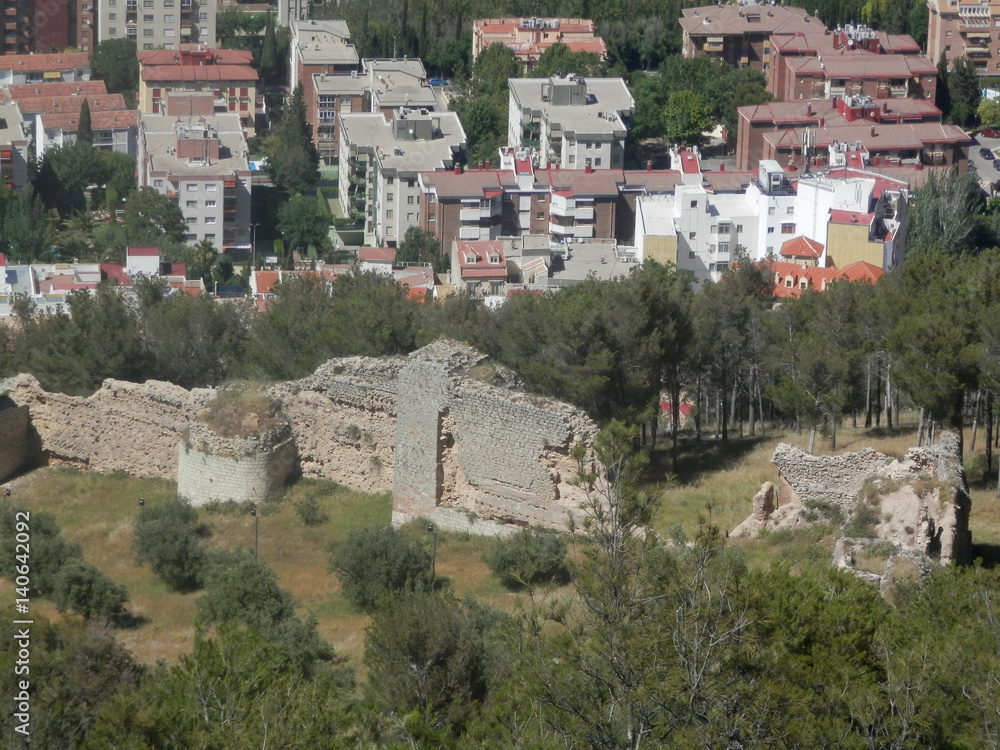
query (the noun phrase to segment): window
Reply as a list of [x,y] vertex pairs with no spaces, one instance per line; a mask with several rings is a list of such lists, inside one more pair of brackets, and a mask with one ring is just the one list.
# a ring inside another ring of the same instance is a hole
[[175,35],[175,30],[173,29],[165,29],[164,32],[164,37],[174,37]]
[[716,245],[713,243],[714,244],[709,244],[708,249],[710,253],[715,253],[716,249]]
[[174,21],[174,14],[170,13],[168,14],[164,14],[163,19],[164,23],[173,23]]
[[216,233],[206,233],[205,235],[205,239],[212,241],[214,241],[216,237]]
[[690,232],[689,235],[689,240],[693,240],[696,239],[696,232]]
[[208,19],[208,14],[205,10],[200,12],[199,20],[202,21],[207,21]]
[[793,215],[794,213],[794,206],[788,206],[787,209],[787,215]]
[[719,224],[719,234],[727,235],[730,234],[731,229],[731,225],[727,222]]
[[208,208],[212,207],[216,207],[216,200],[214,199],[210,199],[205,201],[205,207]]
[[947,30],[945,35],[947,39],[952,37],[952,32],[951,30]]
[[536,216],[537,220],[542,221],[544,220],[545,216],[544,212],[537,212]]
[[598,157],[594,159],[594,166],[600,167],[602,162],[602,158]]
[[785,287],[788,288],[792,288],[793,286],[793,281],[792,277],[787,277],[785,281]]
[[197,208],[197,201],[195,200],[189,200],[187,201],[186,202],[186,207],[189,208]]
[[587,150],[591,150],[593,145],[591,142],[585,142],[585,149]]
[[143,31],[144,37],[152,37],[154,34],[154,29],[150,28],[145,28]]
[[412,206],[415,202],[415,196],[411,195],[407,196],[407,204]]
[[773,206],[769,206],[768,209],[768,215],[772,215],[771,216],[775,215],[775,207]]
[[415,180],[413,179],[409,179],[407,184],[409,188],[414,188],[415,186]]
[[767,229],[767,234],[773,234],[774,232],[774,227],[769,226]]
[[695,209],[698,207],[698,202],[697,200],[693,200],[691,201],[690,202],[690,208]]
[[766,250],[768,255],[773,255],[774,253],[774,247],[772,246],[768,246]]
[[[390,186],[394,185],[394,178],[389,176],[386,180],[386,184]],[[231,95],[234,95],[234,91],[231,91]]]
[[115,7],[117,3],[117,0],[108,0],[108,6],[111,7]]
[[407,216],[407,221],[410,222],[414,222],[415,220],[415,214],[413,213],[408,213]]
[[782,223],[781,228],[781,234],[793,234],[795,231],[795,223]]
[[430,193],[429,195],[428,202],[432,204],[436,203],[437,202],[436,195],[435,193]]
[[163,4],[164,8],[173,8],[174,6],[174,0],[164,0]]
[[186,216],[185,221],[188,225],[196,224],[197,222],[197,217],[187,217]]
[[696,254],[694,250],[689,250],[688,254],[688,258],[693,260],[696,256]]
[[108,20],[111,21],[115,21],[117,20],[116,16],[118,15],[115,13],[109,13]]
[[730,242],[720,242],[718,246],[718,252],[721,254],[728,254],[730,251]]
[[109,36],[115,36],[117,35],[117,31],[116,27],[110,27],[109,26],[108,31]]
[[205,36],[207,36],[208,32],[207,27],[200,27],[200,35],[204,37]]
[[150,8],[154,7],[154,3],[153,0],[144,0],[143,5],[144,8]]
[[88,29],[84,29],[83,31],[82,29],[82,38],[85,39],[89,39],[89,31]]
[[544,194],[539,194],[537,197],[537,203],[542,204],[546,202],[546,197],[548,197]]
[[143,18],[143,22],[146,23],[153,23],[154,21],[154,15],[152,14],[144,14]]
[[186,190],[189,191],[197,191],[198,189],[198,184],[196,183],[187,183],[186,186]]
[[428,221],[431,222],[435,222],[436,220],[436,214],[432,213],[428,215]]
[[205,224],[215,224],[216,222],[216,217],[212,216],[210,216],[205,218]]
[[133,40],[137,38],[137,29],[133,27],[128,27],[130,28],[126,28],[126,38],[129,39],[133,39]]
[[163,185],[163,180],[161,179],[155,179],[153,183],[154,187],[162,187]]
[[390,210],[386,210],[385,215],[386,219],[393,219],[394,217],[394,213],[392,209],[388,209]]
[[394,193],[392,192],[388,192],[386,196],[387,203],[388,202],[392,202],[394,199]]
[[207,192],[216,192],[218,187],[217,183],[209,183],[207,184],[206,184],[205,188]]

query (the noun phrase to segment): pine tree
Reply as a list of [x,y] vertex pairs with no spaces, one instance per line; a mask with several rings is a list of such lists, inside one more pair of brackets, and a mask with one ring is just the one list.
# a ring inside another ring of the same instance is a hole
[[80,109],[77,132],[77,143],[85,143],[89,145],[93,145],[93,138],[91,124],[91,114],[88,99],[84,98],[83,102]]
[[273,180],[290,194],[307,192],[312,189],[319,177],[318,165],[319,161],[318,153],[312,141],[311,132],[307,119],[301,82],[295,89],[291,98],[286,106],[284,114],[268,144],[268,171]]

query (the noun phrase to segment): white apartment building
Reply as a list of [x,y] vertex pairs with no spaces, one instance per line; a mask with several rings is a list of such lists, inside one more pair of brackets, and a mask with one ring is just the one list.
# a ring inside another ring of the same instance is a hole
[[636,203],[635,241],[640,258],[649,257],[674,263],[678,269],[690,270],[700,279],[718,280],[741,248],[751,260],[780,259],[783,244],[795,237],[804,237],[818,244],[817,266],[843,268],[860,259],[886,270],[901,261],[906,239],[908,190],[905,183],[877,174],[848,169],[830,170],[814,174],[796,174],[793,180],[775,161],[761,160],[756,177],[742,193],[714,193],[703,184],[700,170],[682,170],[682,181],[672,194],[640,196]]
[[148,186],[175,200],[181,209],[188,227],[187,242],[195,242],[205,239],[212,241],[218,250],[250,246],[251,178],[247,156],[247,146],[239,116],[230,114],[192,118],[176,118],[172,116],[141,114],[140,119],[138,182],[140,187]]
[[418,177],[420,171],[449,170],[460,162],[466,147],[466,136],[457,115],[451,112],[413,112],[404,108],[399,110],[388,120],[380,113],[353,113],[340,115],[340,202],[345,215],[354,216],[364,227],[366,244],[395,247],[409,227],[420,225],[420,201],[422,192]]
[[98,0],[98,27],[99,41],[126,38],[136,42],[138,50],[151,50],[161,48],[169,50],[178,49],[180,44],[201,43],[214,48],[216,41],[216,0]]
[[629,122],[636,104],[622,78],[587,79],[571,74],[544,79],[509,79],[508,147],[529,153],[534,167],[543,168],[557,164],[563,169],[622,169]]

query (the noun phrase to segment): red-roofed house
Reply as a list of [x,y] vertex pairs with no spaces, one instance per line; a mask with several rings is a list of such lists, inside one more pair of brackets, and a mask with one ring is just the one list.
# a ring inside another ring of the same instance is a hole
[[462,290],[478,297],[503,295],[508,276],[507,263],[503,253],[502,243],[498,241],[467,241],[457,240],[452,242],[451,265],[451,281],[456,290]]
[[364,273],[371,273],[389,276],[393,275],[393,267],[396,251],[393,247],[361,247],[358,252],[359,270]]
[[473,26],[473,61],[484,50],[493,44],[502,44],[512,51],[517,59],[530,71],[544,51],[556,43],[566,44],[571,52],[584,52],[596,54],[603,60],[607,58],[607,48],[603,38],[595,35],[594,22],[588,19],[549,18],[474,19]]
[[160,271],[160,252],[158,247],[127,247],[126,252],[126,267],[127,273],[131,276],[139,274],[154,275],[158,275]]
[[779,254],[782,259],[802,265],[823,265],[818,262],[823,257],[824,245],[814,240],[802,236],[798,236],[782,244]]
[[835,267],[821,268],[790,263],[772,261],[766,265],[774,273],[774,283],[773,296],[777,298],[799,297],[806,290],[824,291],[831,282],[838,281],[874,283],[885,273],[881,269],[863,262],[855,263],[841,270]]
[[[100,150],[124,153],[134,158],[137,153],[138,123],[138,111],[123,109],[119,110],[103,111],[91,111],[91,122],[93,146]],[[78,113],[40,114],[35,117],[36,149],[36,158],[41,158],[44,151],[51,147],[75,143],[77,137]],[[41,138],[36,137],[38,133],[42,134]]]
[[0,56],[0,86],[32,83],[55,82],[77,82],[90,80],[89,55],[85,52],[77,53],[20,54]]

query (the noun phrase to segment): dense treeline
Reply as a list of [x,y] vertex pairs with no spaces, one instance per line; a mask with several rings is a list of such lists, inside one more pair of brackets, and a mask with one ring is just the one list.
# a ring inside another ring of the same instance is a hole
[[494,312],[463,296],[419,305],[391,280],[368,275],[338,277],[331,285],[311,275],[282,281],[266,315],[241,302],[215,303],[212,299],[171,295],[153,281],[138,284],[139,301],[133,304],[110,287],[69,297],[68,312],[38,316],[24,300],[16,304],[15,325],[0,334],[12,340],[0,348],[2,372],[33,372],[47,388],[72,393],[90,393],[107,377],[140,380],[159,377],[187,387],[217,384],[233,377],[300,378],[332,356],[405,354],[441,335],[467,341],[522,374],[528,388],[574,402],[603,423],[615,418],[643,426],[646,437],[655,440],[664,400],[676,416],[682,398],[692,405],[692,427],[698,436],[710,431],[725,440],[733,430],[755,435],[764,421],[806,427],[823,425],[835,447],[836,428],[843,420],[892,427],[901,408],[915,406],[927,417],[924,424],[956,427],[975,419],[992,435],[1000,366],[1000,250],[956,257],[924,249],[875,284],[834,282],[824,292],[810,291],[776,306],[772,297],[773,271],[746,263],[697,291],[691,277],[651,262],[614,281],[589,280],[553,295],[518,295]]
[[[293,602],[264,564],[244,553],[228,552],[230,563],[211,568],[201,597],[193,651],[171,666],[139,667],[109,633],[69,621],[51,625],[36,613],[31,646],[31,731],[34,745],[72,749],[255,748],[263,738],[281,748],[622,748],[968,748],[995,747],[1000,713],[997,573],[981,567],[937,569],[924,581],[896,581],[889,606],[876,589],[829,565],[825,546],[795,564],[779,559],[767,569],[754,568],[711,527],[702,523],[694,540],[666,544],[648,530],[658,511],[658,496],[639,490],[645,455],[634,451],[637,432],[613,421],[596,439],[597,474],[581,456],[578,480],[588,491],[584,532],[573,538],[572,588],[550,596],[547,584],[534,582],[523,607],[512,615],[471,599],[459,599],[424,568],[374,604],[364,648],[365,680],[355,684],[352,665],[332,662],[333,650],[304,648],[315,636],[312,623],[296,618]],[[388,535],[373,533],[351,555],[390,556],[397,533],[427,540],[422,526]],[[0,667],[13,674],[18,645],[9,637],[0,644]],[[544,545],[528,544],[518,539],[521,557],[560,558]],[[0,720],[4,742],[15,747],[17,718],[6,710]],[[17,688],[10,679],[1,691],[10,706]],[[528,585],[526,574],[512,583]]]

